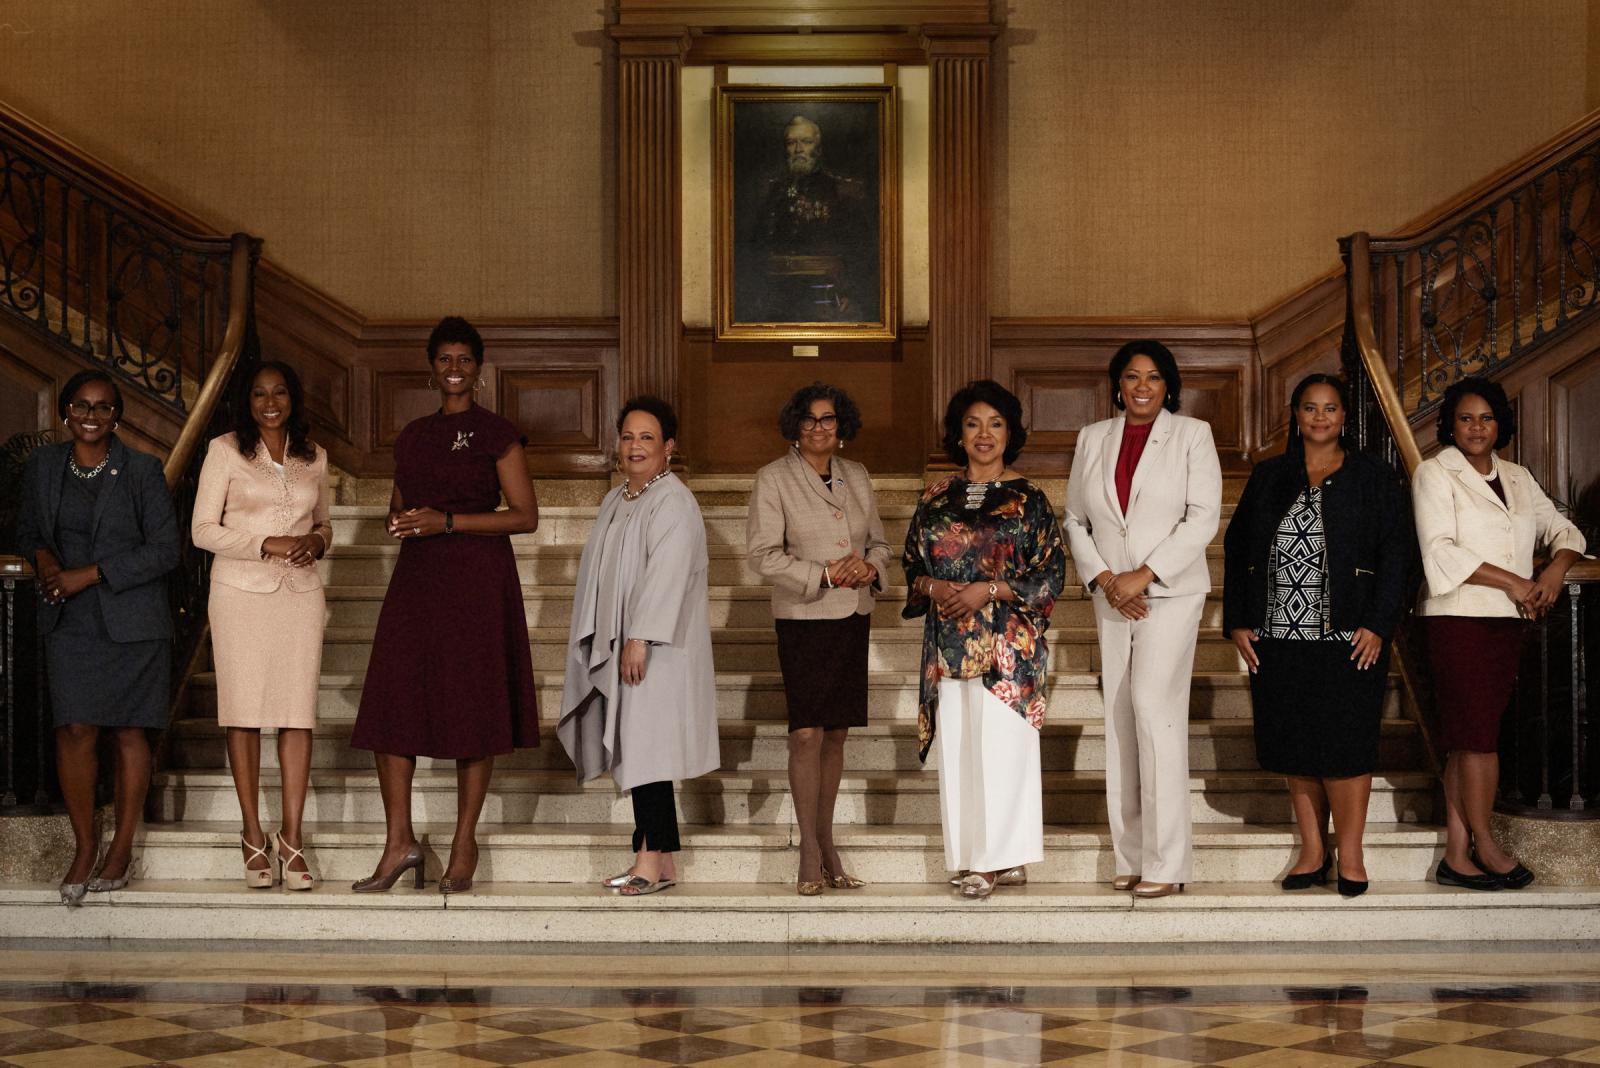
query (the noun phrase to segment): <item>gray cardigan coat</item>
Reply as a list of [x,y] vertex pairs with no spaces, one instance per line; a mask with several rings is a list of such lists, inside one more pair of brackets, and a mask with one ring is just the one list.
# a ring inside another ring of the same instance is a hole
[[[674,475],[668,475],[630,506],[623,502],[621,485],[607,494],[581,558],[571,625],[558,736],[583,782],[609,771],[619,790],[663,780],[686,780],[714,770],[721,765],[707,585],[708,555],[704,523],[693,493]],[[623,685],[618,674],[622,645],[633,637],[652,643],[644,680],[636,686]],[[600,559],[612,522],[624,524],[609,553]]]

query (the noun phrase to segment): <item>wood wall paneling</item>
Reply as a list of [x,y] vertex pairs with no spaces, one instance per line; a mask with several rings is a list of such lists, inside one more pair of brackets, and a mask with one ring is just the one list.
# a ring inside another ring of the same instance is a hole
[[1341,373],[1341,345],[1345,316],[1345,281],[1342,269],[1317,280],[1251,320],[1256,359],[1261,374],[1250,450],[1257,457],[1282,451],[1288,427],[1288,404],[1294,387],[1305,375],[1316,372],[1335,374]]
[[438,394],[430,383],[426,370],[405,371],[371,369],[369,394],[374,414],[368,448],[369,453],[390,452],[400,432],[407,423],[438,409]]

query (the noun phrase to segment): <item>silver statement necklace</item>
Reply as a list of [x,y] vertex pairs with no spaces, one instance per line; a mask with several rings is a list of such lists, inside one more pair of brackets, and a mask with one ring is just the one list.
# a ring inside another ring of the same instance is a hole
[[997,479],[991,482],[974,482],[969,480],[966,492],[965,510],[976,511],[981,508],[991,487],[998,489],[1001,484],[1001,480]]
[[622,493],[623,500],[630,502],[637,500],[654,484],[670,473],[671,470],[669,466],[651,478],[642,485],[638,491],[630,493],[625,482]]
[[109,453],[92,469],[86,470],[77,465],[70,454],[68,458],[69,469],[71,473],[79,479],[88,480],[97,477],[105,468],[109,461]]

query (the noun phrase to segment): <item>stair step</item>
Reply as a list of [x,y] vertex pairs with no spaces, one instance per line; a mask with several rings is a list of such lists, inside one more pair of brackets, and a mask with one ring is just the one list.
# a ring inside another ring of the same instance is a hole
[[1088,943],[1307,942],[1573,940],[1600,939],[1600,887],[1531,888],[1511,894],[1480,894],[1416,881],[1376,882],[1365,896],[1346,901],[1328,888],[1287,895],[1262,882],[1198,884],[1184,893],[1156,900],[1137,900],[1102,884],[1044,883],[999,891],[981,903],[962,900],[943,885],[885,885],[800,899],[789,884],[685,884],[668,892],[631,900],[582,885],[489,884],[469,894],[444,897],[433,888],[360,896],[337,884],[308,893],[245,890],[233,881],[144,881],[91,899],[80,909],[62,909],[53,883],[0,886],[0,928],[43,938],[400,941],[603,943],[898,943],[915,944]]
[[[852,729],[846,756],[848,769],[860,773],[897,771],[921,774],[915,722],[899,721]],[[784,771],[788,757],[788,726],[782,722],[732,721],[720,725],[722,768],[728,771]],[[1190,724],[1188,750],[1192,770],[1256,770],[1253,725],[1248,721],[1198,721]],[[1102,721],[1066,721],[1046,724],[1041,733],[1041,756],[1044,768],[1105,769],[1106,730]],[[213,721],[189,720],[176,724],[170,738],[173,767],[185,769],[221,768],[226,762],[225,731]],[[350,748],[351,722],[320,723],[314,732],[312,761],[315,769],[370,768],[371,753]],[[1421,737],[1414,723],[1397,719],[1381,725],[1379,765],[1390,768],[1415,766],[1422,758]],[[497,769],[571,771],[571,765],[547,717],[539,746],[497,758]],[[454,768],[454,761],[418,757],[418,767]],[[262,766],[277,767],[275,747],[263,746]]]
[[[510,769],[496,773],[481,817],[485,822],[533,825],[632,823],[632,804],[604,777],[579,785],[571,771]],[[680,820],[689,825],[734,827],[793,823],[793,809],[786,774],[781,771],[718,771],[680,784],[677,796]],[[940,821],[937,775],[931,768],[920,771],[865,773],[847,770],[841,781],[835,816],[836,825],[934,824]],[[1282,777],[1257,771],[1210,771],[1190,775],[1190,812],[1196,824],[1267,824],[1283,822],[1289,809]],[[153,777],[148,810],[151,820],[237,821],[238,805],[231,776],[223,768],[164,771]],[[311,822],[380,822],[384,816],[374,770],[367,769],[313,769],[304,817]],[[1107,821],[1103,771],[1046,771],[1043,776],[1043,818],[1049,823],[1090,824]],[[1435,777],[1428,771],[1376,772],[1368,817],[1374,821],[1415,823],[1433,819]],[[453,770],[419,767],[414,780],[412,814],[418,822],[450,822],[455,818],[456,782]],[[263,819],[278,820],[280,779],[277,769],[262,769]]]
[[[718,716],[723,721],[786,721],[786,696],[780,672],[716,672]],[[1238,672],[1196,672],[1191,681],[1190,720],[1249,719],[1251,712],[1248,676]],[[1087,672],[1051,672],[1048,720],[1103,719],[1103,705],[1098,674]],[[915,721],[918,702],[918,677],[913,672],[872,672],[868,684],[869,718],[872,722]],[[354,719],[357,713],[364,674],[325,672],[321,675],[318,714],[320,723]],[[191,714],[214,719],[216,711],[216,677],[213,671],[194,675],[190,690]],[[561,676],[536,670],[540,708],[546,718],[556,713],[562,698]],[[1398,719],[1401,713],[1397,678],[1391,675],[1384,716]]]
[[[537,826],[480,824],[478,879],[493,884],[576,883],[592,885],[626,867],[631,853],[631,822]],[[796,878],[797,836],[791,825],[760,827],[685,827],[680,875],[686,883],[786,884]],[[852,873],[872,884],[925,884],[946,879],[941,828],[937,824],[840,827],[836,841]],[[141,877],[153,879],[232,879],[242,867],[237,822],[183,821],[144,827],[137,845]],[[1262,826],[1203,825],[1195,829],[1195,882],[1200,883],[1243,881],[1270,883],[1282,877],[1296,855],[1296,838],[1290,825]],[[1030,882],[1047,883],[1106,883],[1113,877],[1109,830],[1103,825],[1046,825],[1044,862],[1029,866]],[[380,822],[307,826],[314,875],[328,883],[342,883],[369,876],[382,850],[385,830]],[[1430,871],[1443,844],[1443,828],[1405,824],[1369,824],[1364,840],[1365,859],[1371,879],[1401,881]],[[449,854],[453,823],[431,823],[416,827],[430,881],[439,878]]]

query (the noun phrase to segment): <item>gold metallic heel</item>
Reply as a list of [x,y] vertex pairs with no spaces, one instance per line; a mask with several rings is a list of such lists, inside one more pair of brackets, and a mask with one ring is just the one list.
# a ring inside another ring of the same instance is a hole
[[824,864],[821,869],[824,882],[833,889],[842,890],[852,890],[864,887],[868,883],[846,873],[833,875]]
[[1115,877],[1112,883],[1113,889],[1117,891],[1129,891],[1134,889],[1142,880],[1142,876],[1137,875],[1119,875]]
[[1025,866],[1019,865],[999,873],[996,880],[996,886],[1013,887],[1027,886],[1028,879]]
[[813,881],[796,881],[796,891],[799,896],[809,897],[821,895],[827,883],[823,880]]
[[1159,898],[1182,892],[1185,884],[1160,883],[1146,882],[1141,881],[1131,890],[1134,896],[1140,898]]

